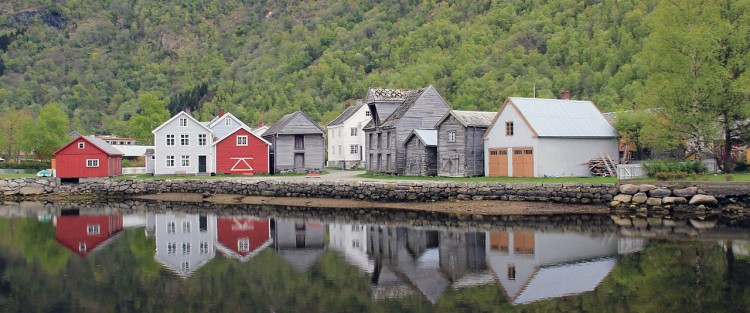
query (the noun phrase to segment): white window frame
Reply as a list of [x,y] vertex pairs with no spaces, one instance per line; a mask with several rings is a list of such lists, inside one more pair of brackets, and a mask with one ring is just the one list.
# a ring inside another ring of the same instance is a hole
[[208,242],[204,241],[201,241],[199,245],[199,251],[201,255],[206,254],[208,254],[209,250],[209,247]]
[[244,135],[242,135],[236,137],[236,145],[239,146],[248,146],[248,136]]
[[184,167],[189,167],[190,165],[190,155],[182,155],[181,158],[181,166]]
[[87,246],[85,242],[80,242],[79,245],[79,252],[86,252],[87,250]]
[[86,167],[89,168],[98,168],[100,164],[99,159],[86,159]]
[[359,154],[359,145],[350,145],[350,154]]
[[175,233],[176,229],[176,227],[175,222],[167,222],[166,226],[167,228],[167,232],[168,234],[172,234]]
[[239,252],[249,252],[250,250],[250,242],[249,238],[239,238],[237,242],[237,247]]
[[449,131],[448,134],[448,142],[456,142],[456,131]]
[[187,127],[188,125],[188,119],[183,117],[179,119],[179,126],[182,127]]
[[96,235],[100,234],[100,225],[98,224],[88,224],[87,227],[87,234],[90,235]]
[[182,232],[185,233],[190,233],[191,231],[191,223],[188,221],[183,221],[182,224]]
[[191,252],[191,243],[189,242],[183,242],[182,245],[182,254],[185,255],[189,255]]
[[350,127],[350,132],[351,136],[357,136],[358,132],[358,129],[356,127],[352,127],[351,129]]
[[183,272],[187,272],[190,271],[190,262],[186,261],[185,261],[183,262],[182,263],[181,267],[183,271]]
[[77,144],[78,149],[85,149],[85,142],[78,142],[78,146]]
[[189,134],[181,134],[180,137],[180,146],[189,146],[190,144],[190,138]]
[[165,145],[168,146],[175,146],[175,135],[173,134],[167,134],[166,136],[166,140]]
[[205,134],[198,134],[198,145],[201,146],[206,146],[207,144],[207,135]]
[[368,110],[365,111],[365,116],[369,116],[367,117],[371,116],[371,112]]
[[168,155],[166,156],[165,157],[165,166],[170,168],[175,167],[175,156],[173,155]]
[[226,119],[225,117],[225,126],[232,126],[232,122],[231,118],[227,117]]
[[176,254],[176,242],[169,242],[167,246],[167,254],[171,255]]

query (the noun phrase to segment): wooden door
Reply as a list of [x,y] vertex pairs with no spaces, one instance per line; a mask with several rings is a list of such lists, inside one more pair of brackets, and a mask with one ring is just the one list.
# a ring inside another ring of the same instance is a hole
[[206,173],[207,169],[207,157],[202,155],[198,157],[198,172],[201,173]]
[[508,160],[507,149],[503,148],[497,148],[495,149],[489,149],[489,176],[495,177],[499,177],[508,176]]
[[513,148],[513,177],[534,177],[534,172],[533,149],[531,148]]
[[305,167],[304,160],[304,154],[302,153],[296,153],[294,156],[294,168],[296,169],[300,169]]

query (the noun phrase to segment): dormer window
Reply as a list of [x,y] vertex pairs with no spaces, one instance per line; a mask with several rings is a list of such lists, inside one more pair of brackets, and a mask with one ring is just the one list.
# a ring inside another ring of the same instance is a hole
[[226,118],[225,121],[225,126],[232,126],[232,120],[230,118]]
[[78,149],[84,149],[85,147],[85,142],[79,142],[78,145]]
[[369,117],[370,115],[371,117],[371,113],[369,110],[365,112],[365,115]]
[[179,121],[179,126],[183,127],[187,127],[188,123],[188,119],[186,118],[180,118]]

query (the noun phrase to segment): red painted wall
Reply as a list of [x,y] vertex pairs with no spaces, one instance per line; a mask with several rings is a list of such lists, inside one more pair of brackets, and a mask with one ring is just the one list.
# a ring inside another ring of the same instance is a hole
[[[239,218],[217,218],[217,234],[219,243],[231,250],[243,256],[247,255],[253,252],[266,242],[270,240],[270,219]],[[241,238],[249,238],[249,252],[242,252],[238,251],[237,241]]]
[[[220,142],[216,144],[216,163],[217,173],[223,174],[268,173],[268,144],[267,144],[244,129],[239,129]],[[237,136],[248,136],[248,146],[236,146],[236,140]],[[233,158],[253,158],[247,162],[253,170],[240,170],[247,169],[247,165]],[[232,170],[234,166],[235,170]]]
[[[110,156],[91,143],[79,137],[60,150],[55,154],[56,170],[56,176],[62,178],[74,178],[103,177],[116,176],[121,174],[122,169],[120,156]],[[99,167],[93,168],[86,167],[87,159],[99,159]],[[83,150],[78,148],[78,142],[85,142]]]
[[[72,251],[77,254],[83,256],[89,253],[102,243],[110,238],[123,229],[123,220],[121,215],[112,216],[104,215],[90,216],[87,215],[83,216],[58,216],[55,237],[58,242]],[[100,230],[99,234],[88,235],[88,225],[98,224]],[[86,252],[80,252],[79,248],[80,243],[86,243]]]

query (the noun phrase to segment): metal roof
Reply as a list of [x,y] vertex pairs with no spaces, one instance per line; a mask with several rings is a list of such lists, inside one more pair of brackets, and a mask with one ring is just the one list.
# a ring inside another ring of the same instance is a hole
[[426,146],[437,146],[437,129],[414,129],[410,135],[405,139],[404,143],[408,142],[411,136],[414,135],[418,137],[422,142]]
[[86,136],[81,138],[84,138],[102,150],[106,153],[110,155],[122,155],[123,153],[111,145],[107,143],[103,140],[95,137],[93,135],[91,136]]
[[593,102],[589,101],[530,98],[509,97],[508,102],[515,106],[539,137],[580,137],[617,138],[618,134],[605,118]]
[[154,146],[136,145],[113,145],[111,146],[120,151],[125,157],[138,157],[146,155],[148,149],[154,149]]
[[590,291],[593,291],[612,270],[618,261],[614,258],[606,258],[585,262],[541,267],[539,270],[518,296],[513,299],[513,305],[523,304],[555,298],[580,294]]

